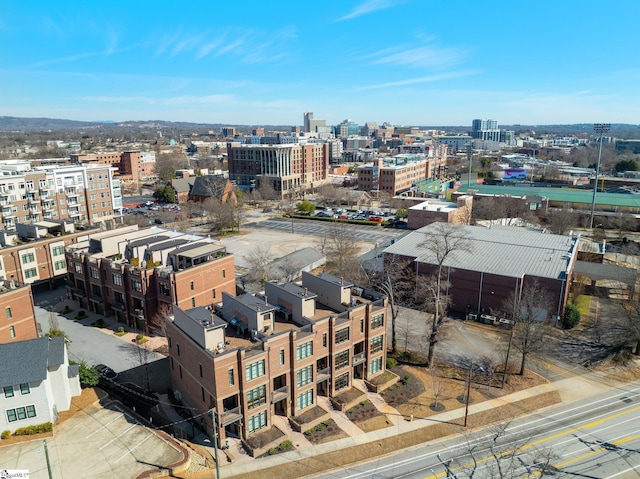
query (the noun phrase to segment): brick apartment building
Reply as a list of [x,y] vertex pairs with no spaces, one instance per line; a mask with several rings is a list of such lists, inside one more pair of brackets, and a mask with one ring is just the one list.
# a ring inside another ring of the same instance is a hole
[[90,233],[99,231],[96,229],[76,231],[73,223],[62,221],[42,221],[26,225],[17,223],[15,230],[0,230],[0,280],[13,281],[18,284],[27,284],[38,290],[46,290],[65,283],[67,270],[64,250],[66,246],[85,240]]
[[147,331],[156,325],[156,315],[170,312],[173,305],[186,309],[201,306],[208,306],[221,299],[222,293],[235,294],[235,273],[233,257],[219,242],[210,238],[167,230],[155,227],[139,230],[136,225],[115,230],[92,234],[86,240],[65,248],[68,274],[67,281],[68,295],[79,302],[82,307],[106,316],[115,316],[118,321],[140,330]]
[[122,214],[122,197],[119,180],[113,178],[114,168],[104,165],[34,166],[27,160],[7,160],[0,163],[0,219],[4,229],[13,229],[17,223],[30,223],[46,220],[70,220],[77,224],[94,224],[103,223],[112,228],[117,218]]
[[266,283],[263,295],[246,294],[238,297],[223,294],[221,303],[212,310],[198,308],[187,311],[176,307],[172,316],[167,317],[166,333],[168,338],[173,389],[177,397],[199,414],[206,430],[212,434],[213,423],[211,414],[215,414],[216,431],[221,444],[230,436],[245,438],[263,428],[272,426],[274,415],[286,417],[298,416],[316,405],[318,395],[331,397],[351,386],[355,378],[370,379],[384,372],[386,357],[386,297],[365,291],[339,278],[326,274],[316,276],[303,272],[301,283]]
[[280,197],[299,192],[304,189],[312,188],[322,183],[327,179],[329,164],[329,148],[327,144],[302,144],[244,145],[228,143],[229,178],[242,188],[260,187],[263,182],[269,183]]
[[70,160],[72,163],[83,164],[97,164],[108,165],[115,168],[119,177],[124,180],[143,181],[147,181],[155,178],[155,168],[156,160],[155,153],[136,150],[128,150],[120,152],[106,152],[86,154],[70,154]]
[[394,195],[408,191],[418,183],[423,180],[434,177],[436,160],[425,155],[414,155],[404,154],[384,159],[379,159],[359,167],[357,175],[358,189],[369,192],[379,192]]
[[35,316],[32,292],[30,286],[13,281],[4,280],[0,282],[0,302],[2,306],[0,309],[0,344],[20,341],[37,338],[38,334],[37,324]]

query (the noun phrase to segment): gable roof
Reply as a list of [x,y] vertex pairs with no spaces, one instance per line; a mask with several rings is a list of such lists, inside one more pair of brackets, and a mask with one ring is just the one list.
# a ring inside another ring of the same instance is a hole
[[171,185],[177,193],[189,193],[197,177],[188,177],[186,178],[178,178],[170,180]]
[[217,199],[221,199],[227,186],[228,179],[222,176],[216,175],[208,175],[196,177],[193,187],[190,193],[191,196],[212,197]]
[[55,369],[64,363],[65,338],[61,337],[50,338],[46,337],[40,338],[4,344],[0,344],[0,387],[17,385],[25,383],[40,382],[47,378],[47,370]]

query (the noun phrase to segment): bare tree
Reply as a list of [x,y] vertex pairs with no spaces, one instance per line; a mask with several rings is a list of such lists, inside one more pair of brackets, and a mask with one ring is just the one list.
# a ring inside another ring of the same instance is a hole
[[165,337],[166,335],[166,316],[167,316],[173,313],[173,308],[171,304],[167,303],[161,302],[155,314],[151,317],[149,319],[147,324],[149,333],[155,335]]
[[432,295],[434,304],[433,317],[429,339],[428,362],[429,368],[433,363],[435,346],[439,339],[439,331],[446,312],[446,305],[442,303],[443,269],[445,263],[454,261],[457,253],[471,251],[471,243],[466,230],[458,226],[447,223],[435,223],[435,226],[424,233],[424,239],[419,245],[429,256],[428,261],[436,266],[436,275],[434,288],[432,288]]
[[437,369],[435,366],[431,366],[429,369],[431,380],[431,384],[432,392],[434,399],[434,403],[430,406],[435,410],[440,410],[444,408],[438,401],[439,397],[443,394],[444,390],[444,385],[439,374]]
[[341,277],[348,277],[354,281],[358,279],[354,277],[354,273],[362,271],[357,261],[358,244],[352,228],[348,224],[341,222],[333,222],[328,229],[327,251],[326,252],[328,269],[334,274]]
[[563,235],[569,230],[577,226],[578,222],[578,218],[577,214],[567,209],[553,209],[550,213],[549,219],[551,231],[556,234]]
[[267,280],[267,266],[273,258],[270,245],[268,244],[262,244],[255,247],[245,258],[249,265],[250,271],[249,276],[251,280],[263,282]]
[[385,255],[383,269],[365,272],[369,285],[387,296],[389,307],[391,312],[392,346],[392,353],[397,353],[397,342],[396,325],[399,312],[399,305],[403,297],[407,297],[407,293],[411,288],[411,284],[406,278],[408,268],[411,262],[409,258],[397,255]]
[[547,338],[549,313],[552,309],[551,302],[548,292],[541,287],[537,281],[523,287],[519,297],[514,292],[505,302],[503,309],[512,315],[513,325],[512,345],[521,353],[521,361],[519,375],[523,375],[525,370],[527,358],[532,352],[543,352]]

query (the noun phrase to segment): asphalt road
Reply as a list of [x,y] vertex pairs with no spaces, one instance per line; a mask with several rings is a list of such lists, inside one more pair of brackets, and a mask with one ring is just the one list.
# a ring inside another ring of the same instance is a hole
[[[399,479],[471,478],[514,477],[522,478],[551,477],[575,477],[599,479],[624,479],[640,476],[640,382],[637,381],[603,394],[576,402],[542,410],[504,425],[502,430],[493,427],[431,445],[419,446],[351,467],[346,467],[313,477],[325,479]],[[502,473],[498,474],[498,467],[502,468]]]

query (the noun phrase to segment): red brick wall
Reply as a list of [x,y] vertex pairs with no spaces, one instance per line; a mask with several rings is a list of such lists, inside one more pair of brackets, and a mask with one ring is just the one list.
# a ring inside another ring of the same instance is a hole
[[[37,338],[38,336],[37,325],[34,312],[32,295],[30,286],[24,286],[16,289],[0,293],[0,343],[5,343]],[[11,326],[15,333],[15,337],[11,337]],[[7,308],[10,308],[11,319],[9,317]]]

